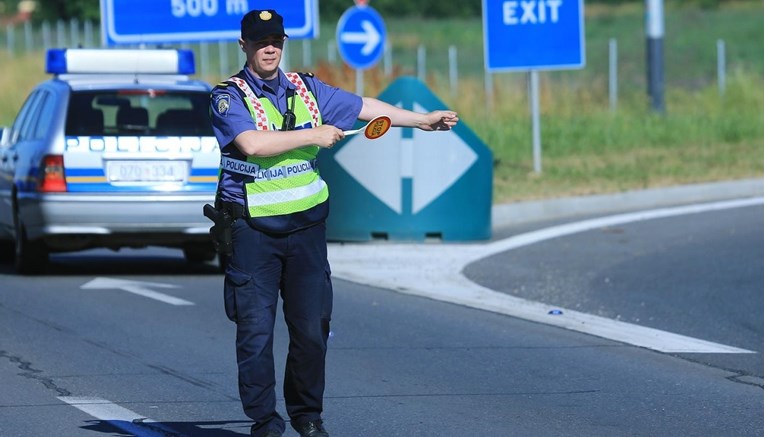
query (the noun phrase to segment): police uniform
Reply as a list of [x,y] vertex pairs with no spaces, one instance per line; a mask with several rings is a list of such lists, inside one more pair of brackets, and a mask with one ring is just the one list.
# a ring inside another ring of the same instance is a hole
[[[225,270],[224,298],[226,315],[237,324],[236,350],[239,374],[239,390],[244,412],[253,420],[252,435],[265,435],[268,431],[284,433],[285,421],[276,411],[275,374],[272,347],[278,295],[282,296],[284,316],[290,335],[289,351],[284,376],[284,396],[287,412],[293,425],[313,421],[320,421],[323,405],[325,359],[332,307],[332,288],[327,253],[325,221],[329,211],[329,190],[318,172],[318,146],[309,146],[271,157],[246,157],[233,143],[234,137],[247,130],[280,130],[287,111],[295,114],[295,129],[307,129],[326,123],[344,130],[353,126],[362,108],[361,97],[328,85],[308,74],[286,73],[280,70],[274,80],[262,80],[246,67],[239,73],[215,87],[211,95],[211,115],[214,131],[221,148],[221,167],[217,207],[228,210],[236,219],[232,227],[232,253]],[[282,26],[281,18],[274,10],[249,12],[242,21],[243,36],[247,26]]]

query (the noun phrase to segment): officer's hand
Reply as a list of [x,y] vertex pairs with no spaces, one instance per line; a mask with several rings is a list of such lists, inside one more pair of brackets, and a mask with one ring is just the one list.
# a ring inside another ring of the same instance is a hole
[[447,111],[439,110],[424,114],[425,118],[424,122],[417,125],[418,128],[424,131],[434,131],[449,130],[456,125],[459,120],[456,112],[452,111]]
[[323,148],[331,148],[334,144],[343,139],[345,135],[343,131],[334,126],[325,124],[312,129],[312,132],[315,137],[314,145],[315,144]]

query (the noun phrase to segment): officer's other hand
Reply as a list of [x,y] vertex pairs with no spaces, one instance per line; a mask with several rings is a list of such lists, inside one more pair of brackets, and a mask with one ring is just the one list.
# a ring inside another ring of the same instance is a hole
[[456,112],[452,111],[437,110],[426,114],[424,114],[425,119],[423,123],[420,123],[416,126],[423,131],[438,131],[449,130],[455,126],[459,120]]
[[345,135],[343,131],[334,126],[325,124],[312,129],[315,139],[314,144],[315,144],[323,148],[330,148],[339,141],[343,139]]

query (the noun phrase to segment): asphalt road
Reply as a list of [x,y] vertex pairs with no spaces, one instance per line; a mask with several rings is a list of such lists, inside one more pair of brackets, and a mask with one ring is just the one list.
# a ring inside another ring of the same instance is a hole
[[763,207],[759,205],[657,219],[601,228],[539,243],[519,250],[509,251],[472,264],[464,270],[468,278],[488,288],[538,302],[543,302],[596,315],[755,351],[757,354],[739,354],[689,355],[685,358],[738,372],[744,380],[753,380],[762,385],[763,369]]
[[[665,353],[526,320],[336,279],[334,312],[328,364],[325,422],[333,436],[588,436],[763,435],[762,348],[762,210],[759,206],[623,225],[566,236],[498,254],[467,266],[466,274],[483,285],[507,293],[751,350],[752,354],[677,354]],[[247,435],[249,424],[238,403],[233,328],[222,309],[222,277],[213,266],[186,266],[179,252],[153,249],[113,254],[104,250],[54,256],[51,270],[41,277],[20,277],[0,265],[0,436],[166,435],[221,436]],[[276,355],[283,367],[287,330],[277,321]]]

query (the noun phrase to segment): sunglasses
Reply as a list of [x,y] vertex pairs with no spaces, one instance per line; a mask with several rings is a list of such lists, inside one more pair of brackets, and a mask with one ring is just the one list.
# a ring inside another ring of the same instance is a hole
[[278,47],[284,45],[285,37],[266,37],[253,42],[257,47],[273,46]]

